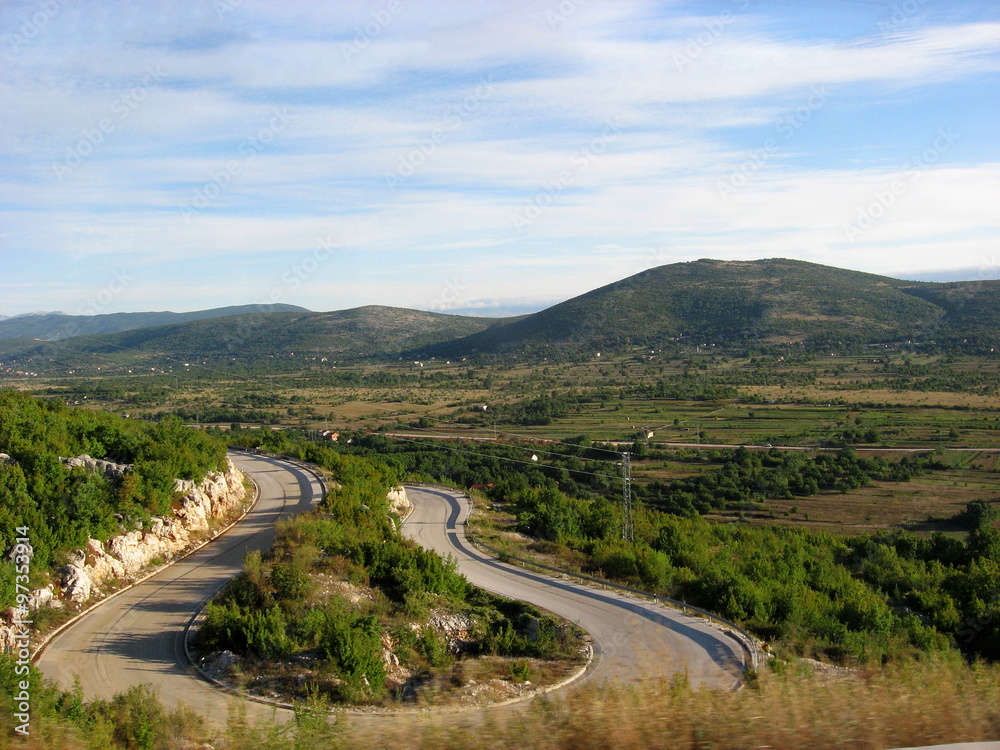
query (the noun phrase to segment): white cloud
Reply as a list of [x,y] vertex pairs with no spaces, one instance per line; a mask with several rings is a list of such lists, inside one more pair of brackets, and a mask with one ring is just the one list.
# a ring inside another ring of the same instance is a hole
[[[333,237],[354,258],[317,299],[433,301],[436,285],[470,268],[468,299],[550,298],[552,289],[583,291],[666,258],[791,256],[868,270],[941,267],[941,256],[972,267],[996,240],[997,156],[989,144],[966,143],[936,160],[852,242],[843,229],[902,175],[890,128],[856,129],[847,157],[840,134],[815,120],[748,171],[744,185],[723,196],[719,190],[748,159],[747,146],[823,88],[823,116],[845,128],[845,112],[857,113],[859,126],[876,105],[880,126],[899,118],[934,114],[939,83],[961,89],[996,77],[1000,24],[987,17],[947,26],[914,19],[890,34],[871,29],[853,36],[793,33],[809,16],[784,7],[796,24],[755,5],[729,18],[681,15],[669,5],[646,3],[583,3],[565,17],[546,15],[559,4],[483,2],[413,4],[400,0],[399,11],[379,16],[386,3],[239,3],[220,16],[211,3],[175,2],[168,11],[141,4],[91,11],[63,4],[46,29],[14,51],[7,36],[0,98],[17,104],[0,110],[0,156],[3,160],[0,253],[55,264],[54,274],[77,273],[82,265],[147,267],[162,289],[182,289],[186,270],[242,263],[240,292],[252,289],[255,262],[272,275],[324,237]],[[986,128],[972,102],[947,114],[974,133]],[[0,10],[0,29],[16,27],[31,2]],[[20,309],[58,306],[40,287],[36,303],[16,289]],[[252,139],[267,131],[276,111],[289,119],[258,147]],[[385,273],[405,265],[414,271],[397,285]],[[538,216],[519,228],[511,217],[536,208]],[[485,80],[491,91],[459,111]],[[154,85],[142,84],[150,69],[164,72]],[[114,126],[87,144],[104,119]],[[24,266],[34,280],[50,271]],[[426,283],[428,290],[408,291],[406,283]],[[150,292],[137,281],[134,300]]]

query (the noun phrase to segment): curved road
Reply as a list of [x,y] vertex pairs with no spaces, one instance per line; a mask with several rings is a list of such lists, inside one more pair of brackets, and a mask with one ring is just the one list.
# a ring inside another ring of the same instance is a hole
[[407,493],[416,508],[403,525],[403,533],[427,548],[455,557],[460,571],[476,586],[515,599],[528,601],[573,621],[594,638],[594,662],[585,679],[628,683],[667,678],[679,673],[686,674],[693,686],[731,688],[739,684],[746,652],[736,640],[699,619],[644,599],[586,586],[577,582],[533,572],[501,562],[476,550],[465,537],[464,522],[472,508],[464,495],[444,490],[407,486]]
[[[151,683],[167,705],[185,704],[213,720],[225,723],[228,708],[235,698],[201,680],[184,656],[183,630],[205,600],[242,570],[242,559],[251,549],[266,550],[274,543],[274,522],[308,508],[321,499],[322,488],[315,475],[293,464],[270,457],[235,452],[230,454],[236,466],[254,478],[260,489],[260,499],[247,516],[224,535],[152,577],[95,608],[50,641],[35,664],[63,688],[72,688],[74,676],[79,676],[86,698],[109,698],[135,684]],[[269,716],[273,711],[258,704],[248,704],[248,716]]]
[[[186,704],[215,724],[225,723],[230,708],[238,699],[202,680],[184,656],[183,630],[204,601],[241,570],[243,556],[252,549],[267,549],[273,542],[275,521],[311,507],[322,495],[318,480],[309,472],[283,460],[235,452],[234,463],[257,481],[261,491],[258,503],[246,518],[217,540],[93,610],[52,639],[36,662],[45,675],[69,689],[77,675],[87,698],[107,698],[136,684],[151,683],[168,705]],[[735,641],[699,620],[641,600],[526,571],[499,562],[476,551],[465,541],[463,523],[469,508],[464,496],[439,490],[407,488],[416,508],[404,525],[404,533],[427,547],[456,557],[461,570],[475,585],[515,598],[527,600],[576,622],[594,637],[595,660],[586,680],[640,681],[687,673],[692,684],[731,687],[739,680],[745,653]],[[249,719],[274,716],[274,707],[244,701]]]

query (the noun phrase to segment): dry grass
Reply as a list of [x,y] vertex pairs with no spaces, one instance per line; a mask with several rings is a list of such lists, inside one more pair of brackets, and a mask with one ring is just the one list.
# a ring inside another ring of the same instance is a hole
[[[324,728],[313,721],[293,732],[271,723],[252,726],[235,716],[221,733],[207,729],[196,717],[167,709],[161,716],[158,747],[184,750],[209,747],[219,750],[330,748],[420,750],[701,750],[744,750],[748,748],[780,748],[784,750],[827,750],[831,748],[874,750],[951,742],[1000,740],[1000,666],[969,666],[959,661],[932,660],[897,667],[888,672],[837,678],[813,672],[808,666],[779,673],[766,672],[751,687],[737,692],[693,691],[682,680],[634,689],[590,684],[513,706],[480,711],[382,717],[340,716]],[[112,740],[113,725],[99,724],[83,732],[58,719],[38,716],[29,739],[23,742],[0,732],[0,748],[120,748]]]
[[[949,519],[959,513],[972,501],[1000,497],[1000,474],[991,469],[973,472],[959,469],[934,473],[903,483],[877,482],[849,493],[823,492],[815,496],[767,500],[767,507],[775,512],[774,518],[763,512],[746,511],[743,516],[747,522],[785,525],[815,531],[824,531],[837,534],[858,534],[893,528],[905,528],[920,534],[928,534],[935,531],[956,532],[956,527]],[[736,511],[716,515],[731,520],[737,516]]]
[[422,749],[527,748],[545,750],[649,750],[660,748],[711,748],[719,750],[752,748],[823,749],[842,747],[873,749],[951,742],[994,740],[1000,738],[1000,672],[996,667],[971,669],[962,664],[928,663],[898,669],[888,676],[876,675],[863,678],[833,679],[812,674],[765,675],[754,688],[734,693],[692,691],[685,686],[663,684],[637,690],[591,686],[570,691],[565,698],[536,699],[527,709],[467,718],[459,722],[443,717],[431,718],[414,733],[412,726],[389,732],[380,727],[376,744],[363,726],[351,734],[347,745],[353,748],[385,747]]
[[902,391],[882,389],[859,390],[838,388],[838,382],[832,379],[815,386],[744,386],[740,388],[741,392],[768,400],[800,400],[829,401],[841,399],[848,403],[858,402],[881,403],[891,406],[949,407],[964,406],[980,409],[992,409],[996,407],[996,397],[973,393],[918,391]]

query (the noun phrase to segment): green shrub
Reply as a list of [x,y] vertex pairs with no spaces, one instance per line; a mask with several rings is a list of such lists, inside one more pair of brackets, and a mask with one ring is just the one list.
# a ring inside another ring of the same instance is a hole
[[274,594],[277,599],[291,602],[303,600],[307,595],[311,586],[311,580],[308,573],[296,566],[279,562],[274,564],[270,573],[269,580],[274,590]]
[[343,675],[366,678],[373,692],[379,694],[383,693],[386,674],[382,658],[381,627],[374,616],[356,617],[351,613],[333,608],[326,608],[326,619],[320,639],[320,647],[327,658],[337,665]]

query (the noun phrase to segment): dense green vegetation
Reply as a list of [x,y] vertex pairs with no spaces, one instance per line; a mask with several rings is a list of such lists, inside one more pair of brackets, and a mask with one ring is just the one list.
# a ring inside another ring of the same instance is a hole
[[703,260],[657,267],[590,292],[517,321],[485,330],[458,341],[441,345],[435,351],[449,356],[479,354],[487,357],[510,352],[533,358],[577,357],[637,347],[674,349],[687,343],[732,348],[751,347],[765,341],[792,341],[818,349],[897,341],[916,341],[926,346],[970,346],[983,352],[998,343],[997,325],[977,323],[977,313],[987,321],[995,321],[1000,285],[996,282],[940,284],[905,281],[793,260],[770,259],[746,262]]
[[[451,563],[401,537],[390,515],[386,495],[397,474],[383,462],[336,452],[327,447],[303,443],[284,446],[332,472],[334,487],[319,510],[283,524],[271,553],[265,558],[253,553],[245,559],[244,572],[211,603],[195,644],[203,651],[229,650],[253,661],[250,667],[293,658],[310,663],[312,679],[286,688],[299,698],[317,691],[332,701],[377,702],[387,697],[387,676],[382,654],[384,642],[392,642],[403,666],[425,675],[450,670],[456,658],[442,635],[427,625],[415,631],[412,622],[426,620],[432,611],[447,611],[468,617],[473,624],[461,656],[465,658],[487,655],[546,658],[574,658],[574,646],[567,630],[529,605],[504,600],[471,587]],[[358,604],[350,604],[340,595],[323,594],[320,581],[344,581],[375,593]],[[531,620],[534,624],[531,638],[524,631]],[[402,686],[397,687],[395,698],[403,697]]]
[[[0,528],[4,536],[3,549],[10,547],[17,527],[28,527],[34,554],[32,568],[35,576],[43,576],[63,552],[83,546],[88,538],[106,539],[122,528],[167,512],[174,497],[174,478],[199,479],[207,472],[225,468],[225,442],[184,426],[173,417],[155,423],[130,420],[105,413],[67,407],[61,400],[45,401],[12,391],[0,390],[0,450],[11,458],[0,462]],[[119,478],[65,466],[59,458],[85,455],[133,466]],[[9,604],[12,593],[12,566],[5,558],[0,564],[0,574],[3,578],[3,605]]]
[[615,508],[604,499],[586,500],[565,496],[551,481],[534,487],[518,475],[487,489],[488,496],[514,512],[522,531],[584,555],[586,569],[715,611],[794,652],[840,660],[885,661],[942,649],[961,648],[967,655],[1000,659],[1000,533],[990,525],[993,506],[984,503],[969,509],[969,517],[976,526],[966,543],[938,534],[926,540],[902,531],[843,539],[795,529],[712,523],[697,517],[680,517],[643,508],[636,511],[634,543],[622,542]]
[[[621,541],[620,488],[612,451],[581,438],[545,448],[543,464],[528,459],[536,445],[440,445],[359,435],[334,450],[378,457],[401,475],[447,482],[460,486],[486,485],[485,494],[516,517],[520,530],[583,563],[586,570],[701,606],[740,623],[790,651],[839,660],[879,661],[904,658],[930,651],[959,649],[971,656],[1000,659],[1000,591],[991,575],[1000,563],[1000,534],[991,526],[995,504],[980,502],[971,505],[958,521],[972,532],[967,543],[937,534],[927,540],[902,531],[882,535],[841,538],[802,530],[714,523],[697,516],[723,508],[760,508],[765,498],[810,497],[822,488],[848,492],[873,481],[902,483],[919,474],[944,468],[935,457],[859,458],[851,448],[836,453],[718,450],[704,454],[717,468],[677,480],[636,487],[635,543]],[[291,434],[267,437],[290,450],[297,444]],[[314,449],[305,444],[299,450],[304,456]]]
[[928,470],[947,468],[934,458],[905,456],[895,462],[878,457],[860,459],[853,449],[845,449],[837,454],[769,451],[754,453],[741,446],[735,450],[715,453],[723,462],[717,470],[670,482],[654,482],[638,488],[637,496],[652,507],[678,515],[690,515],[718,510],[747,508],[749,504],[774,498],[810,497],[824,489],[846,493],[875,481],[904,482]]
[[686,374],[682,376],[659,380],[655,384],[639,386],[632,389],[633,394],[640,397],[655,399],[689,400],[700,401],[714,401],[738,398],[739,392],[731,385],[719,382],[713,382],[706,378],[694,375]]

